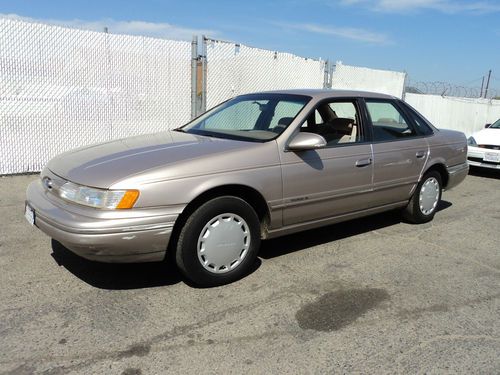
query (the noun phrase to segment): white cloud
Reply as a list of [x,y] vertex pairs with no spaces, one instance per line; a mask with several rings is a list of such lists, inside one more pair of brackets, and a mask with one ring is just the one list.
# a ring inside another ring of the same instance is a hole
[[341,0],[340,3],[346,5],[362,5],[374,11],[391,12],[405,12],[416,11],[426,9],[430,9],[448,13],[454,13],[465,12],[483,14],[481,13],[496,12],[500,12],[500,4],[489,1],[439,0]]
[[299,24],[277,23],[275,24],[286,29],[290,29],[320,34],[328,35],[374,44],[386,44],[390,43],[389,37],[382,33],[374,32],[359,28],[345,27],[332,27],[313,24]]
[[156,23],[137,20],[125,21],[116,20],[109,18],[93,21],[87,21],[78,19],[68,20],[46,19],[39,19],[21,16],[14,14],[4,14],[0,13],[0,18],[6,18],[20,20],[30,22],[35,22],[82,29],[88,30],[101,31],[107,26],[109,33],[147,36],[161,38],[181,40],[191,40],[193,35],[199,35],[203,34],[213,36],[219,35],[219,32],[213,30],[188,28],[182,27],[168,23]]

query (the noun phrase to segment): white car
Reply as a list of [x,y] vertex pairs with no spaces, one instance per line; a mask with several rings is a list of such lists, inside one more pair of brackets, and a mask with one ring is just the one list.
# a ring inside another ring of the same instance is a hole
[[468,159],[469,165],[488,168],[500,169],[500,119],[494,123],[475,133],[470,137],[468,139]]

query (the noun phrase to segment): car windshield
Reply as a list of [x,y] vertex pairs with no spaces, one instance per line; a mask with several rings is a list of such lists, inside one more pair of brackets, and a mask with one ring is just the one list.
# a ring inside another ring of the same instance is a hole
[[500,129],[500,119],[498,120],[489,127],[491,128],[495,128]]
[[236,97],[214,108],[178,130],[187,133],[224,138],[263,142],[275,138],[285,130],[311,98],[307,96],[284,94],[251,94]]

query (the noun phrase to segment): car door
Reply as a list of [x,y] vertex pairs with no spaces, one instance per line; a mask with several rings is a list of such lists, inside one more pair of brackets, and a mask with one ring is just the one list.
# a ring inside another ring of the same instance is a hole
[[332,217],[367,208],[370,204],[370,194],[372,186],[372,155],[371,146],[366,137],[366,132],[360,119],[359,103],[354,99],[323,100],[309,115],[306,121],[298,130],[320,134],[327,140],[327,146],[321,149],[302,151],[283,151],[281,156],[283,185],[283,221],[285,226],[297,224]]
[[429,147],[426,138],[415,126],[395,100],[367,99],[365,101],[368,116],[371,126],[373,145],[373,205],[380,206],[404,201],[409,199],[413,190],[419,179],[429,155]]

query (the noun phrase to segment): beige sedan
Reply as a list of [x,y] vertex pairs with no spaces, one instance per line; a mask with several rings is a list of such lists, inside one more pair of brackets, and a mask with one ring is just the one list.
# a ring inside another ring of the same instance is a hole
[[89,259],[106,262],[133,262],[162,261],[168,254],[188,279],[199,285],[217,285],[232,282],[248,273],[257,256],[261,240],[398,208],[409,222],[420,223],[432,220],[444,189],[451,189],[467,176],[467,143],[464,134],[449,130],[438,130],[408,105],[394,97],[364,92],[320,90],[290,90],[242,95],[223,103],[184,126],[172,131],[123,139],[73,150],[53,158],[28,189],[25,215],[28,221],[75,253]]

